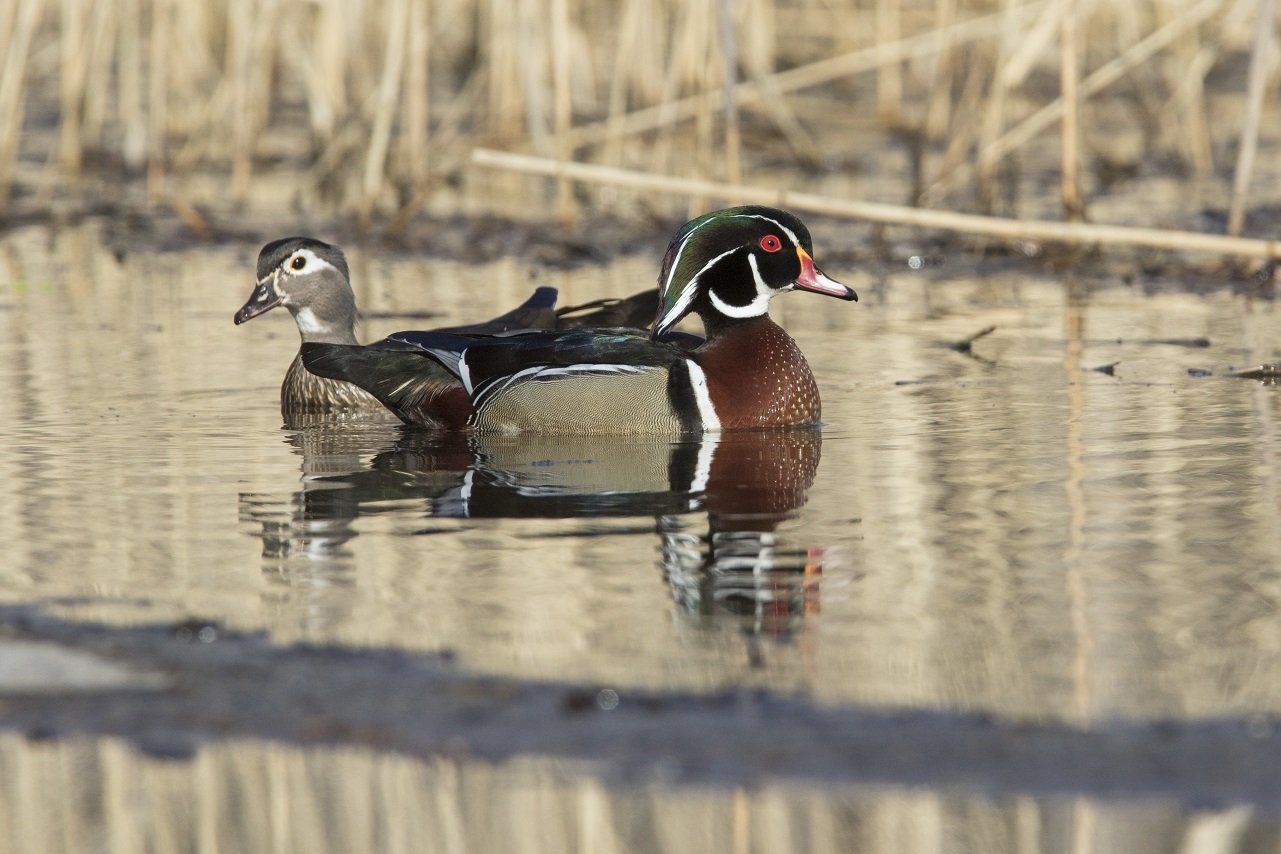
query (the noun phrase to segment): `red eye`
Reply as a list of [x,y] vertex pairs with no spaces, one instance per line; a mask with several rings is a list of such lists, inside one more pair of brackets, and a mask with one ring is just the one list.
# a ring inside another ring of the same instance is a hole
[[779,251],[782,247],[782,243],[778,237],[774,235],[766,235],[760,239],[759,245],[764,250],[771,253]]

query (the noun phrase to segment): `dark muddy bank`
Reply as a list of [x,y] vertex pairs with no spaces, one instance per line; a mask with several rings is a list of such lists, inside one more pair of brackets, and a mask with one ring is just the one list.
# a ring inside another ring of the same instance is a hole
[[405,754],[502,761],[530,753],[585,761],[611,781],[756,784],[773,779],[975,787],[994,794],[1019,793],[1170,799],[1200,806],[1246,802],[1269,808],[1281,805],[1281,720],[1265,716],[1174,721],[1104,720],[1082,729],[933,710],[825,708],[808,699],[741,690],[710,695],[617,691],[605,686],[478,677],[454,668],[452,654],[417,654],[396,650],[272,644],[261,634],[240,634],[201,620],[128,628],[62,620],[33,607],[0,608],[0,653],[33,644],[98,658],[136,674],[121,686],[24,692],[0,683],[0,726],[39,740],[81,734],[121,736],[152,756],[189,757],[203,744],[228,737],[266,739],[292,744],[350,745]]

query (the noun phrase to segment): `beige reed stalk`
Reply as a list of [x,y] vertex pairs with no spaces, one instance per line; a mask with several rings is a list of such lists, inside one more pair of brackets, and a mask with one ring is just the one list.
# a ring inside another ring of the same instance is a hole
[[726,180],[734,184],[741,183],[742,175],[740,148],[740,134],[736,98],[737,70],[736,47],[733,14],[733,0],[720,0],[720,30],[724,78],[722,103],[725,165]]
[[[923,131],[927,140],[935,140],[944,136],[952,122],[953,90],[957,67],[957,47],[950,36],[944,36],[941,48],[934,60],[929,87],[929,95]],[[956,14],[956,0],[935,0],[935,32],[947,34],[953,33]]]
[[[570,21],[568,0],[552,0],[551,58],[554,94],[554,143],[556,156],[560,159],[566,159],[573,155],[568,141],[568,135],[572,122],[572,117]],[[557,208],[559,219],[564,223],[573,222],[577,217],[572,184],[567,180],[561,180],[557,188]]]
[[149,49],[147,131],[147,198],[149,206],[158,204],[164,194],[165,161],[168,124],[167,95],[169,82],[168,63],[172,43],[170,36],[173,29],[172,20],[174,12],[173,0],[153,0]]
[[1254,164],[1271,46],[1275,36],[1276,16],[1275,0],[1259,0],[1255,31],[1248,74],[1246,112],[1241,134],[1240,146],[1234,176],[1232,195],[1227,230],[1230,235],[1240,235],[1244,225],[1246,201]]
[[391,10],[387,18],[384,62],[376,96],[372,129],[364,165],[361,199],[358,211],[358,220],[361,230],[366,230],[369,226],[376,201],[385,183],[385,172],[393,122],[402,78],[409,16],[408,11],[409,0],[392,0]]
[[66,178],[74,181],[80,174],[83,144],[81,130],[84,107],[84,96],[89,56],[87,48],[90,20],[85,8],[85,0],[63,0],[61,14],[60,66],[59,97],[60,101],[59,160]]
[[[885,65],[936,54],[946,48],[989,37],[1000,28],[1003,16],[998,12],[958,23],[942,31],[936,30],[884,44],[880,44],[777,73],[772,78],[771,94],[791,92],[877,69]],[[603,142],[610,134],[638,134],[696,117],[703,108],[707,97],[719,98],[723,94],[719,90],[691,96],[637,111],[602,122],[580,125],[570,134],[574,148]],[[763,95],[761,88],[751,83],[745,83],[736,89],[735,100],[739,106],[755,104]],[[1034,0],[1017,8],[1020,19],[1030,17],[1045,7],[1045,0]]]
[[[876,70],[877,117],[883,126],[894,128],[902,124],[902,111],[903,89],[901,60],[882,63]],[[894,44],[900,40],[900,25],[901,9],[899,0],[876,0],[875,13],[876,45]]]
[[[1000,134],[1005,122],[1005,107],[1011,87],[1004,72],[1006,64],[1015,48],[1021,31],[1015,14],[1016,0],[1002,0],[1002,23],[990,92],[983,107],[983,115],[979,133],[978,151],[983,152],[992,150],[991,144]],[[999,159],[980,154],[978,160],[978,198],[984,211],[990,213],[994,208],[996,197],[996,181]],[[949,171],[957,166],[949,164]]]
[[121,153],[126,167],[132,170],[140,169],[145,165],[146,145],[146,129],[143,102],[143,85],[141,21],[142,17],[141,0],[120,0],[116,55],[117,59],[118,113],[122,130]]
[[7,207],[9,192],[16,164],[25,100],[27,60],[37,26],[42,16],[44,4],[43,0],[18,0],[16,7],[9,7],[14,21],[8,28],[10,34],[4,59],[0,66],[0,117],[7,119],[0,127],[0,211]]
[[234,203],[241,204],[247,200],[252,172],[253,127],[251,110],[252,34],[255,16],[251,0],[232,0],[227,7],[228,43],[226,61],[226,73],[230,76],[231,98],[232,150],[231,192]]
[[1080,175],[1080,131],[1078,85],[1079,81],[1077,33],[1078,0],[1069,0],[1060,23],[1060,81],[1063,106],[1061,125],[1061,195],[1065,219],[1072,221],[1085,219],[1085,214]]
[[474,149],[471,162],[476,165],[640,190],[695,197],[740,199],[746,203],[762,204],[878,223],[943,230],[1016,242],[1044,241],[1075,245],[1104,245],[1142,247],[1172,251],[1267,259],[1281,259],[1281,240],[1264,240],[1184,231],[1056,221],[1019,220],[835,198],[780,189],[735,185],[703,180],[671,177],[652,173],[555,160],[487,149]]
[[404,85],[402,124],[403,131],[400,135],[400,160],[410,183],[416,188],[421,188],[427,180],[431,152],[429,147],[430,131],[430,25],[430,3],[426,0],[415,0],[410,4],[408,42],[408,55]]
[[[1178,146],[1197,178],[1207,178],[1213,171],[1213,148],[1206,102],[1205,85],[1206,76],[1218,60],[1220,51],[1212,42],[1202,44],[1199,29],[1191,29],[1176,41],[1167,67],[1181,124],[1176,134]],[[1182,5],[1182,0],[1160,0],[1167,16],[1175,15]]]
[[[1078,91],[1081,98],[1088,98],[1120,79],[1130,70],[1168,46],[1188,30],[1203,23],[1222,7],[1224,0],[1201,0],[1176,19],[1168,23],[1134,45],[1121,56],[1113,59],[1099,68],[1082,81]],[[998,161],[1011,152],[1023,146],[1060,119],[1064,106],[1063,98],[1057,98],[1007,132],[978,154],[977,161],[991,160]],[[925,203],[936,202],[950,189],[968,180],[973,172],[973,166],[966,164],[947,175],[940,176],[924,196]]]

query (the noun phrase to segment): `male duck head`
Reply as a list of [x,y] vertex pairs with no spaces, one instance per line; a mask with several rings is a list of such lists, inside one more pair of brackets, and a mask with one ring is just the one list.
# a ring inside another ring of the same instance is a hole
[[699,314],[710,334],[727,323],[765,316],[771,299],[778,294],[797,289],[857,301],[857,294],[850,288],[824,275],[814,263],[811,236],[802,222],[787,211],[761,206],[743,206],[712,212],[692,220],[678,231],[666,252],[659,279],[659,310],[650,332],[654,338],[664,336],[690,311]]
[[279,305],[286,306],[293,316],[304,342],[356,344],[354,329],[357,317],[355,298],[350,284],[348,263],[339,247],[311,238],[297,236],[274,241],[262,247],[257,264],[257,283],[250,297],[234,316],[235,324],[241,324]]

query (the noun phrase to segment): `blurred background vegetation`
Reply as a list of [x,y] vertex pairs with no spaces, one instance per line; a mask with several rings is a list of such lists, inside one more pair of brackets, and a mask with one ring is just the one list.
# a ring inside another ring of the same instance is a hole
[[936,209],[1242,232],[1252,204],[1263,236],[1271,235],[1268,204],[1281,177],[1281,131],[1276,122],[1277,34],[1274,0],[552,0],[8,0],[0,9],[0,207],[10,218],[121,210],[174,212],[197,232],[231,216],[325,210],[366,230],[397,231],[419,214],[513,212],[571,221],[586,209],[662,205],[639,192],[586,192],[547,180],[493,181],[470,160],[478,146],[654,173],[794,189]]

